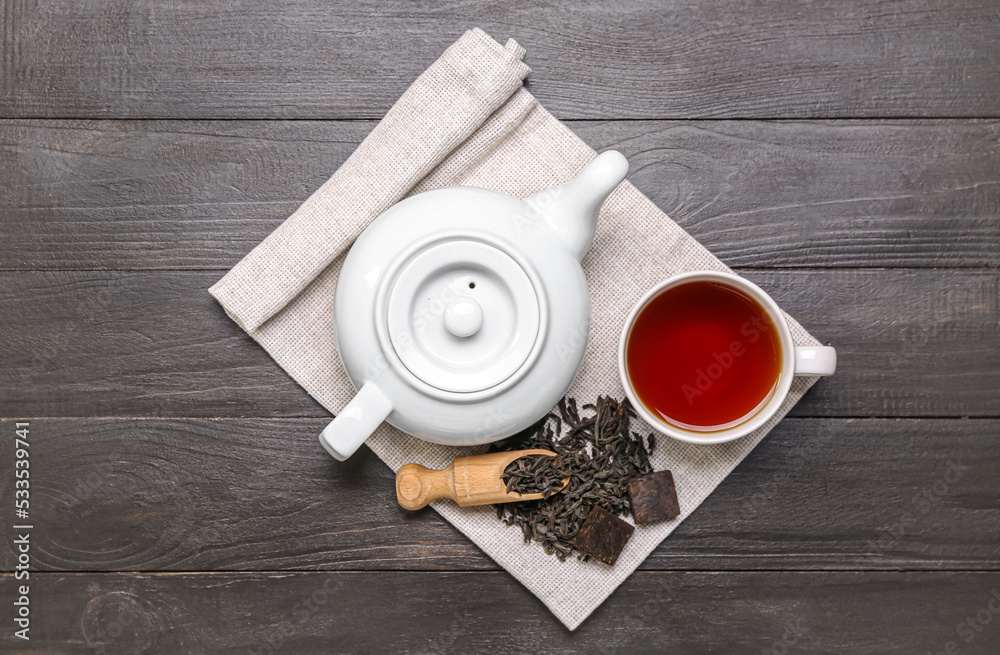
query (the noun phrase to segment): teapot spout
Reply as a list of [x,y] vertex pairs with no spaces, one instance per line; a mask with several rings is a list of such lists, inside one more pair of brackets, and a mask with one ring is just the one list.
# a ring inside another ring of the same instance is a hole
[[553,231],[575,256],[580,261],[589,248],[595,234],[600,209],[607,198],[625,178],[629,167],[627,159],[618,151],[606,151],[595,158],[573,179],[559,186],[544,190],[525,199],[526,203],[543,216]]

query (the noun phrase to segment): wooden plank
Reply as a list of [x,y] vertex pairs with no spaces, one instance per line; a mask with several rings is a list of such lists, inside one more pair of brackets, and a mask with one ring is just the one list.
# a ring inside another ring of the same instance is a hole
[[[431,509],[410,513],[396,505],[392,472],[366,448],[346,463],[334,463],[318,446],[319,419],[31,419],[31,436],[33,563],[34,569],[79,571],[302,570],[446,570],[497,569],[494,563]],[[794,419],[786,419],[642,566],[649,570],[890,569],[1000,569],[1000,503],[995,490],[1000,474],[1000,421],[947,419],[890,420]],[[12,571],[16,555],[10,546],[0,547],[0,569]],[[4,480],[13,480],[13,458],[5,458],[0,469]],[[0,531],[7,545],[15,538],[7,523]],[[13,435],[13,420],[2,420],[0,430]],[[12,483],[4,483],[0,498],[10,498]]]
[[735,267],[967,267],[1000,266],[1000,123],[973,121],[903,121],[764,122],[754,121],[673,122],[625,122],[575,123],[571,126],[597,150],[617,148],[630,158],[632,181],[655,203],[724,262]]
[[[233,573],[168,575],[128,574],[32,574],[32,612],[31,652],[60,653],[332,653],[532,653],[579,654],[619,652],[636,653],[841,653],[881,655],[888,652],[977,655],[992,655],[1000,645],[1000,573],[916,573],[910,572],[636,573],[576,631],[570,634],[533,596],[505,572],[459,573],[294,573],[284,574]],[[26,652],[26,646],[5,629],[0,644],[6,652]],[[8,589],[9,573],[0,577]]]
[[[229,319],[206,290],[223,274],[218,271],[90,272],[0,272],[0,400],[0,416],[322,416],[327,415]],[[743,270],[819,338],[839,348],[840,366],[837,375],[819,382],[792,412],[797,416],[843,417],[998,416],[1000,379],[1000,274],[994,271],[960,270],[766,270]]]
[[319,416],[325,413],[264,351],[230,319],[206,290],[222,275],[218,272],[183,273],[7,273],[0,276],[0,310],[7,314],[0,320],[1,406],[3,416]]
[[375,122],[266,121],[262,122],[108,121],[6,121],[0,123],[0,176],[9,181],[0,191],[0,240],[10,245],[0,253],[0,269],[160,268],[230,268],[285,219],[348,158],[374,126]]
[[232,8],[150,0],[129,3],[3,0],[4,36],[0,58],[0,115],[7,117],[316,118],[372,118],[381,116],[410,83],[467,29],[479,25],[500,41],[513,36],[528,49],[527,62],[535,71],[529,88],[560,117],[587,118],[813,117],[875,116],[1000,116],[1000,42],[995,38],[1000,22],[993,0],[956,0],[948,3],[902,0],[888,5],[821,0],[807,5],[736,0],[560,4],[535,2],[445,5],[429,2],[326,2],[303,0],[283,4],[250,0]]
[[[858,121],[790,122],[730,121],[576,122],[571,127],[598,150],[618,148],[631,159],[633,182],[701,242],[732,266],[787,267],[843,266],[1000,267],[1000,122],[962,121]],[[373,127],[374,122],[252,121],[13,121],[0,121],[0,219],[0,269],[95,269],[228,268],[261,241],[343,162]]]

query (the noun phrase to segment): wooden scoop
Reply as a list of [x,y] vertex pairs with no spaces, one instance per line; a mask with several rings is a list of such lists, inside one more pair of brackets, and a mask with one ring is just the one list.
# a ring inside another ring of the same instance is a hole
[[[541,499],[545,493],[520,494],[513,492],[508,493],[502,477],[503,472],[510,463],[526,455],[544,455],[555,457],[556,453],[542,449],[528,449],[455,458],[451,465],[441,470],[430,469],[414,463],[404,465],[396,472],[396,490],[398,503],[407,510],[416,510],[424,507],[431,501],[442,498],[452,498],[460,507]],[[570,481],[565,478],[559,491]]]

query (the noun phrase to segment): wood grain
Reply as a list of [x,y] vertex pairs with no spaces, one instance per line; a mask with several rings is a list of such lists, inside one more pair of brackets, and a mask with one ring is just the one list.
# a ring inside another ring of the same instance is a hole
[[[0,383],[0,416],[328,416],[228,317],[207,291],[222,272],[59,272],[0,272]],[[795,416],[847,417],[904,416],[1000,416],[1000,329],[1000,273],[974,270],[772,270],[750,269],[742,272],[767,291],[818,338],[839,348],[838,375],[820,381],[792,411]]]
[[[650,121],[576,122],[571,127],[596,150],[619,149],[631,159],[631,180],[669,215],[729,265],[743,267],[1000,267],[1000,122],[962,121],[836,121],[808,122],[712,121]],[[0,269],[218,269],[231,267],[266,236],[335,171],[374,126],[373,122],[255,121],[14,121],[0,121],[0,243]]]
[[829,117],[950,117],[1000,115],[1000,42],[995,38],[1000,20],[994,0],[955,0],[944,4],[913,0],[853,3],[824,0],[807,3],[743,0],[695,0],[559,3],[534,2],[442,4],[430,2],[358,0],[347,2],[245,0],[238,5],[149,0],[97,2],[2,0],[7,27],[0,57],[0,117],[222,118],[379,118],[411,82],[466,30],[479,25],[499,41],[514,37],[529,50],[526,61],[534,70],[529,87],[560,118]]
[[[831,572],[707,573],[640,572],[630,578],[572,634],[549,618],[541,603],[506,573],[297,573],[228,573],[168,575],[128,574],[32,574],[37,622],[31,643],[32,652],[68,654],[101,652],[146,655],[157,653],[495,653],[499,655],[532,652],[566,654],[610,653],[796,653],[874,655],[888,653],[942,653],[944,648],[967,655],[992,655],[1000,645],[1000,628],[995,611],[1000,595],[1000,573]],[[4,630],[0,645],[7,652],[24,652],[23,645]],[[958,633],[956,626],[971,619],[975,626]]]
[[[709,0],[461,3],[391,0],[200,3],[147,0],[0,0],[0,366],[0,417],[32,417],[32,642],[0,632],[0,651],[30,653],[743,653],[997,653],[1000,648],[1000,510],[1000,65],[1000,9],[994,0],[815,2]],[[528,49],[529,90],[595,149],[620,148],[632,161],[632,181],[709,249],[763,287],[818,337],[840,349],[840,371],[818,385],[576,633],[566,632],[535,597],[430,509],[407,513],[394,502],[392,472],[366,449],[344,464],[327,458],[315,438],[328,417],[209,297],[206,289],[283,220],[342,163],[415,78],[466,30],[478,24],[500,41],[513,36]],[[9,603],[15,552],[8,522],[0,529],[0,588]],[[13,458],[3,456],[0,477],[13,481]],[[2,482],[0,505],[9,507],[11,482]]]
[[[155,571],[321,569],[358,570],[496,570],[496,565],[431,509],[408,513],[395,503],[393,472],[365,448],[345,463],[333,462],[316,442],[322,419],[32,419],[32,479],[37,481],[32,503],[34,569],[52,571]],[[784,420],[641,567],[647,570],[867,570],[920,569],[996,570],[1000,564],[1000,502],[995,491],[1000,474],[1000,420],[861,420],[792,418]],[[12,570],[15,560],[9,525],[3,525],[0,569]],[[12,480],[13,461],[7,457],[0,468],[4,480]],[[4,483],[0,499],[9,498],[12,484]],[[3,420],[0,429],[12,432],[12,420]]]

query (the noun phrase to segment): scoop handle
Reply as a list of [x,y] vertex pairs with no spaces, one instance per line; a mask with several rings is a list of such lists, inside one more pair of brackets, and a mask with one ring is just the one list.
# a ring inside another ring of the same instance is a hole
[[442,498],[450,498],[457,501],[455,485],[454,464],[440,470],[429,469],[423,466],[413,463],[402,465],[396,474],[396,486],[397,500],[402,507],[408,510],[415,510],[423,508],[432,501]]

